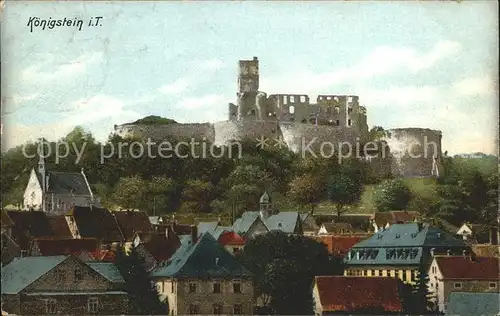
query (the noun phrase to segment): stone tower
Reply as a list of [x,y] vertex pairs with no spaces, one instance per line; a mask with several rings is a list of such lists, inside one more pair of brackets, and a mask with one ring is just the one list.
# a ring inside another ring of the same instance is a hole
[[237,119],[240,120],[247,118],[255,119],[259,114],[256,109],[256,99],[259,87],[259,63],[257,57],[253,57],[252,60],[239,60],[238,80],[237,101],[238,112]]

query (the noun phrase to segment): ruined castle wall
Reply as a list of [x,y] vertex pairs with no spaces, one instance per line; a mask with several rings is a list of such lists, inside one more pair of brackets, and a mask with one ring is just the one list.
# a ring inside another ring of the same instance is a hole
[[123,137],[134,137],[144,139],[150,138],[154,142],[169,141],[180,138],[186,139],[187,138],[191,139],[192,138],[200,140],[204,138],[208,141],[213,142],[215,138],[215,134],[213,124],[209,123],[189,123],[185,124],[177,124],[155,125],[123,125],[115,127],[115,133]]
[[247,139],[256,142],[256,139],[262,136],[268,138],[277,138],[282,136],[278,123],[275,121],[256,121],[258,120],[250,121],[243,120],[241,121],[223,121],[214,123],[214,130],[215,138],[214,143],[219,146],[230,142],[230,141]]
[[391,168],[393,176],[412,177],[427,177],[435,175],[435,167],[439,168],[442,155],[441,148],[441,131],[421,128],[401,128],[389,130],[390,135],[384,139],[389,147],[392,160]]

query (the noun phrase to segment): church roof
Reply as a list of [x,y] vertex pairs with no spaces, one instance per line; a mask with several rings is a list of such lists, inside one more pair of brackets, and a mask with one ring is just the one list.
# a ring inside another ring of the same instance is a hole
[[[62,172],[50,171],[46,170],[46,180],[48,177],[48,182],[47,193],[62,194],[87,195],[91,195],[91,191],[84,176],[81,172]],[[42,179],[40,173],[36,172],[37,177],[40,184],[42,184]]]
[[269,194],[268,194],[267,190],[265,191],[264,192],[260,198],[260,203],[271,203],[271,199]]

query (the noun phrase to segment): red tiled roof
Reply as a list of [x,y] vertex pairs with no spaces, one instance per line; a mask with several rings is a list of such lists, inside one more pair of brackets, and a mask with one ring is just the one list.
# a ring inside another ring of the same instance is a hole
[[471,257],[449,256],[435,257],[440,271],[445,279],[461,279],[484,280],[499,280],[499,258],[483,257],[476,257],[471,259]]
[[319,294],[320,303],[324,312],[330,312],[341,311],[348,312],[373,309],[377,310],[381,308],[386,312],[403,312],[401,300],[398,292],[399,282],[398,278],[380,277],[363,277],[341,276],[316,276],[315,281]]
[[36,242],[42,256],[52,256],[59,255],[78,254],[82,251],[86,251],[90,253],[95,253],[99,247],[96,239],[89,238],[87,239],[35,239],[34,242]]
[[67,222],[65,216],[49,216],[48,219],[55,237],[56,238],[62,238],[66,239],[66,238],[70,239],[73,238]]
[[356,244],[365,239],[371,236],[369,233],[364,235],[354,236],[343,236],[329,235],[316,237],[327,246],[329,252],[332,254],[343,256],[347,254],[350,249]]
[[130,211],[115,211],[114,214],[117,222],[126,241],[132,241],[133,237],[136,232],[148,232],[153,230],[153,228],[146,212]]
[[97,261],[106,262],[110,262],[114,263],[116,258],[115,251],[111,250],[98,250],[89,254]]
[[243,245],[245,244],[245,240],[238,234],[236,232],[226,231],[219,236],[218,240],[220,244],[224,246],[231,245]]

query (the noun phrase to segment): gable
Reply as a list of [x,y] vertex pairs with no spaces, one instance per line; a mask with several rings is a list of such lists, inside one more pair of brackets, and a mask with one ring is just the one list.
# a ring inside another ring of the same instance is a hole
[[269,231],[267,227],[261,219],[260,217],[257,217],[256,220],[255,220],[247,231],[245,235],[249,235],[251,236],[257,233],[262,233],[267,232]]
[[36,172],[34,168],[31,171],[30,176],[23,195],[25,205],[38,205],[41,203],[42,199],[42,187]]
[[[44,274],[24,289],[23,292],[52,291],[55,289],[58,291],[99,290],[105,290],[112,289],[114,286],[112,282],[83,262],[76,257],[70,255],[68,258]],[[79,268],[84,278],[80,281],[75,280],[75,270]],[[59,279],[60,274],[64,276],[62,280]]]
[[456,234],[461,235],[470,235],[472,234],[472,230],[465,224],[461,226],[459,230],[458,230]]

